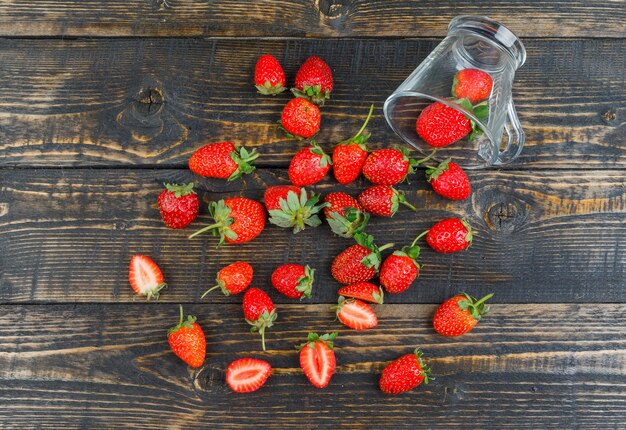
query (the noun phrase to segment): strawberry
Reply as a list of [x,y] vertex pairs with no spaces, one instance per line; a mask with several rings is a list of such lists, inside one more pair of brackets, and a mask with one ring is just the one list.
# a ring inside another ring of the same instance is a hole
[[269,222],[280,227],[289,228],[293,228],[293,232],[297,233],[305,229],[306,226],[316,227],[320,225],[321,221],[317,213],[325,206],[324,204],[318,205],[319,195],[312,193],[309,195],[305,189],[295,186],[284,185],[282,186],[271,186],[266,189],[264,198],[265,204],[270,216]]
[[213,235],[220,235],[219,247],[225,242],[235,244],[247,242],[255,238],[261,233],[265,226],[266,214],[262,205],[257,201],[242,197],[238,197],[212,202],[209,206],[209,211],[211,218],[216,222],[191,234],[188,238],[192,238],[206,231],[210,230]]
[[251,288],[244,294],[243,303],[244,316],[247,322],[252,326],[250,332],[257,332],[261,335],[263,351],[266,351],[265,342],[265,329],[273,326],[276,319],[277,315],[273,302],[267,294],[258,288]]
[[332,163],[329,156],[325,154],[320,146],[316,142],[312,141],[310,145],[300,150],[292,159],[288,171],[289,177],[292,183],[297,186],[307,186],[319,182],[327,173]]
[[[458,110],[440,102],[436,102],[423,109],[416,121],[416,130],[419,136],[429,145],[433,147],[445,147],[469,135],[469,141],[472,141],[478,134],[482,133],[482,129],[471,118],[467,118],[462,111]],[[488,107],[484,104],[474,106],[466,99],[452,101],[480,120],[485,118],[488,114]]]
[[408,158],[408,152],[405,148],[399,147],[391,148],[376,150],[369,154],[363,166],[362,173],[371,183],[379,185],[394,185],[404,181],[409,174],[414,172],[413,168],[416,164],[415,160]]
[[331,333],[320,336],[316,333],[308,333],[307,342],[295,347],[300,353],[300,365],[311,384],[318,388],[323,388],[328,385],[335,369],[336,365],[336,358],[333,350],[334,346],[334,341],[337,336],[337,332]]
[[387,365],[383,371],[379,384],[380,389],[387,394],[399,394],[414,389],[422,383],[428,384],[430,379],[434,379],[429,377],[430,369],[423,360],[421,351],[418,347],[412,354],[407,354],[399,358]]
[[271,281],[274,288],[284,295],[289,298],[310,298],[314,279],[314,274],[315,270],[308,266],[304,266],[299,264],[284,264],[275,269],[271,277]]
[[327,195],[323,200],[330,205],[324,208],[324,212],[329,225],[334,233],[342,237],[350,238],[356,234],[363,231],[366,226],[369,219],[369,214],[363,212],[361,205],[351,196],[342,192],[334,192]]
[[375,313],[369,305],[360,300],[350,298],[346,300],[343,296],[339,296],[338,305],[330,308],[336,310],[336,314],[339,320],[346,326],[356,330],[362,330],[372,328],[378,325],[378,321]]
[[406,201],[404,194],[398,191],[392,187],[387,185],[374,185],[363,191],[358,197],[358,201],[365,211],[372,215],[383,217],[392,217],[397,211],[400,203],[410,208],[411,210],[416,211],[417,209],[412,205]]
[[236,360],[229,364],[226,371],[226,382],[233,391],[240,393],[247,393],[255,391],[262,387],[272,373],[271,365],[267,362],[262,360],[247,357]]
[[473,237],[473,232],[469,223],[465,220],[461,220],[457,218],[449,218],[438,222],[427,231],[426,240],[430,247],[437,252],[442,253],[452,253],[464,250],[471,245]]
[[167,286],[164,282],[164,277],[161,271],[155,262],[145,255],[137,254],[131,258],[129,272],[129,281],[132,288],[137,294],[146,296],[149,301],[152,298],[158,298],[161,290]]
[[379,248],[373,241],[373,237],[364,233],[358,233],[354,237],[357,244],[351,246],[339,254],[333,261],[331,268],[331,274],[337,281],[345,285],[368,281],[375,276],[378,271],[381,260],[381,251],[394,245],[389,243]]
[[310,99],[314,104],[323,105],[326,99],[329,99],[333,88],[333,82],[332,71],[326,62],[317,56],[311,56],[302,64],[297,73],[295,79],[295,87],[291,90],[296,97],[304,97]]
[[193,189],[193,183],[189,183],[184,185],[172,184],[165,184],[166,189],[159,194],[157,201],[161,216],[165,224],[169,227],[175,229],[179,229],[185,227],[195,220],[199,211],[199,199]]
[[472,330],[484,314],[488,313],[489,307],[485,306],[485,302],[493,296],[493,293],[487,295],[479,300],[465,293],[460,293],[441,304],[436,311],[433,320],[434,330],[441,335],[453,337],[462,335]]
[[269,54],[265,54],[258,59],[255,67],[254,80],[254,84],[260,94],[267,95],[275,95],[284,91],[286,82],[285,74],[283,69],[276,58]]
[[399,293],[404,291],[409,288],[412,282],[418,277],[421,266],[417,261],[420,251],[420,247],[415,245],[422,236],[418,236],[410,246],[405,246],[400,250],[395,252],[384,260],[381,267],[379,276],[380,282],[388,293]]
[[377,285],[367,282],[362,282],[354,284],[348,285],[340,288],[337,293],[341,296],[358,299],[368,302],[382,304],[384,295],[382,289]]
[[178,324],[168,330],[168,342],[174,354],[186,363],[193,368],[198,368],[204,363],[206,352],[206,340],[202,328],[196,322],[196,317],[189,315],[185,322],[182,305],[180,305],[180,319]]
[[321,113],[318,107],[306,99],[300,98],[296,98],[289,101],[283,109],[280,122],[282,127],[290,137],[305,138],[309,138],[316,134],[320,128],[321,118]]
[[493,82],[491,76],[487,73],[480,70],[470,68],[461,70],[455,74],[453,81],[452,92],[452,96],[457,99],[467,98],[472,104],[480,102],[487,99],[491,93]]
[[348,139],[338,143],[335,147],[332,155],[333,169],[334,176],[339,183],[344,184],[348,184],[356,180],[360,173],[367,157],[367,148],[364,143],[371,135],[363,132],[373,112],[374,105],[372,104],[368,115],[361,128],[356,135]]
[[189,167],[192,172],[205,177],[227,179],[231,182],[245,174],[251,173],[255,168],[252,163],[259,155],[254,149],[250,151],[243,147],[236,146],[231,142],[220,142],[206,145],[196,150],[191,157],[189,161]]
[[206,291],[201,297],[202,298],[215,289],[220,288],[225,296],[234,295],[241,293],[250,285],[253,277],[253,268],[248,262],[239,261],[226,266],[219,270],[216,279],[217,284]]
[[463,200],[469,197],[471,190],[470,182],[464,170],[449,158],[441,162],[437,167],[427,166],[426,175],[428,181],[432,186],[434,191],[438,194],[446,198],[453,200]]

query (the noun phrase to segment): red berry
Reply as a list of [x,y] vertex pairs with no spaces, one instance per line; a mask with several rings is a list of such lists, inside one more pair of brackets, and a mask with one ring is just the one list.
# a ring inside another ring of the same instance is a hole
[[435,147],[442,147],[447,146],[467,136],[472,130],[470,120],[465,117],[463,113],[440,102],[435,102],[424,109],[420,114],[416,122],[416,130],[419,136],[429,145]]
[[338,300],[338,305],[331,308],[336,310],[337,317],[343,324],[355,330],[363,330],[372,328],[378,325],[378,321],[375,313],[369,305],[357,299],[346,299],[341,295]]
[[314,274],[315,270],[309,267],[298,264],[285,264],[276,268],[271,277],[272,285],[281,293],[289,298],[310,298],[314,279]]
[[233,391],[241,393],[246,393],[255,391],[262,387],[271,374],[272,370],[270,364],[262,360],[251,358],[242,358],[230,363],[226,371],[226,382]]
[[251,283],[253,276],[253,269],[251,265],[246,262],[241,261],[233,263],[222,268],[218,273],[216,279],[217,284],[208,290],[200,297],[203,298],[210,292],[220,287],[224,295],[235,295],[244,291]]
[[409,173],[413,173],[412,165],[414,161],[408,158],[408,151],[403,148],[389,148],[372,151],[367,158],[362,169],[363,174],[371,183],[381,185],[394,185],[404,181]]
[[333,261],[331,268],[331,275],[339,282],[346,285],[368,281],[376,275],[381,261],[381,251],[394,245],[389,243],[379,248],[373,241],[373,237],[363,233],[358,233],[354,237],[357,244],[351,246],[338,255]]
[[429,167],[426,171],[427,180],[432,186],[434,191],[443,197],[453,200],[463,200],[468,198],[471,192],[471,186],[468,178],[464,170],[455,163],[451,162],[449,158],[440,163],[437,167]]
[[302,64],[297,73],[295,79],[295,88],[291,91],[298,97],[306,97],[316,104],[323,105],[325,100],[330,98],[330,94],[333,89],[333,82],[332,71],[326,62],[317,56],[311,56]]
[[332,156],[334,176],[339,183],[344,184],[348,184],[356,180],[360,173],[367,157],[367,148],[364,142],[369,138],[369,134],[363,132],[373,112],[374,105],[371,105],[369,113],[363,125],[356,135],[339,143],[335,148]]
[[406,201],[404,194],[387,185],[375,185],[364,190],[358,197],[358,201],[364,209],[367,212],[372,215],[383,217],[391,217],[397,212],[400,202],[414,211],[417,209]]
[[255,150],[249,151],[245,148],[236,146],[231,142],[220,142],[206,145],[195,151],[189,161],[189,167],[192,172],[206,177],[215,178],[227,179],[231,181],[251,172],[255,169],[252,163],[259,155]]
[[316,134],[320,128],[321,118],[321,112],[317,106],[305,99],[301,98],[296,98],[289,101],[284,108],[281,115],[281,124],[287,133],[293,136],[301,138],[309,138]]
[[461,251],[466,249],[471,245],[473,234],[471,227],[467,221],[456,218],[449,218],[441,221],[432,226],[426,236],[426,240],[430,247],[437,252],[442,253],[452,253]]
[[480,102],[487,99],[491,93],[493,82],[491,76],[487,73],[483,71],[475,69],[463,69],[455,74],[452,89],[452,96],[458,99],[466,98],[473,104]]
[[382,304],[384,295],[382,289],[377,285],[367,282],[361,282],[342,287],[338,290],[337,294],[341,296],[358,299],[368,302]]
[[390,363],[383,371],[379,384],[381,390],[387,394],[399,394],[413,389],[422,383],[428,384],[430,369],[424,362],[422,358],[422,353],[418,348],[411,354],[407,354]]
[[334,340],[337,336],[336,332],[320,336],[316,333],[309,333],[307,340],[304,344],[295,347],[300,353],[300,365],[311,384],[318,388],[323,388],[327,386],[334,372],[336,365],[336,358],[333,350],[334,344]]
[[298,152],[291,161],[288,171],[289,178],[294,185],[299,186],[307,186],[319,182],[327,173],[330,168],[331,164],[330,158],[323,151],[317,143],[311,141],[311,144]]
[[350,238],[356,234],[362,232],[366,226],[369,219],[369,214],[363,212],[361,205],[351,196],[342,192],[334,192],[329,194],[324,198],[324,202],[330,204],[324,210],[326,218],[331,229],[334,233],[342,237]]
[[292,228],[294,233],[298,233],[306,228],[306,226],[317,227],[322,223],[317,213],[322,209],[323,205],[318,205],[319,195],[312,193],[309,195],[305,189],[295,186],[283,185],[285,186],[271,186],[267,188],[264,197],[265,204],[270,216],[269,222],[280,227],[287,228]]
[[445,336],[458,336],[466,333],[472,330],[484,314],[488,313],[489,307],[484,304],[493,294],[488,295],[479,300],[464,293],[463,293],[446,300],[437,310],[433,319],[434,330]]
[[159,194],[157,203],[163,220],[168,227],[176,229],[184,228],[196,219],[199,211],[199,198],[193,190],[193,183],[189,183],[184,185],[172,184],[166,184],[166,189]]
[[258,59],[255,68],[254,83],[260,94],[267,95],[275,95],[285,90],[286,81],[283,69],[276,58],[269,54],[265,54]]
[[201,328],[196,322],[196,317],[189,315],[186,321],[184,318],[182,304],[180,307],[180,320],[178,324],[168,330],[168,342],[174,354],[193,368],[198,368],[204,363],[206,352],[206,338]]
[[381,265],[380,274],[380,282],[388,293],[399,293],[408,289],[414,280],[418,277],[420,267],[418,263],[404,251],[395,251],[392,255],[388,256]]
[[267,294],[258,288],[251,288],[246,291],[243,300],[243,306],[244,316],[247,322],[252,326],[251,331],[257,331],[261,336],[263,349],[265,352],[265,329],[273,326],[276,319],[277,315],[273,302]]

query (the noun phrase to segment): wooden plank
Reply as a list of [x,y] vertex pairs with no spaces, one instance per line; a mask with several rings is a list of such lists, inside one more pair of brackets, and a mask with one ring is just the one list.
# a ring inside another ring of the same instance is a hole
[[492,1],[434,1],[380,0],[364,2],[355,1],[305,0],[257,1],[252,5],[244,0],[232,0],[216,2],[201,2],[190,0],[68,0],[49,2],[38,0],[6,0],[0,3],[0,35],[7,36],[246,36],[258,37],[263,36],[390,37],[444,36],[450,19],[458,15],[488,15],[504,23],[522,37],[624,37],[626,14],[621,1],[567,1],[553,2],[542,0],[504,2]]
[[[127,302],[133,300],[126,276],[130,256],[138,252],[150,254],[161,266],[171,287],[160,298],[167,302],[198,302],[200,294],[212,285],[217,269],[239,259],[249,260],[255,267],[255,284],[267,288],[277,302],[289,301],[272,290],[268,281],[276,266],[288,262],[308,263],[316,269],[317,282],[312,302],[335,302],[337,284],[328,273],[332,259],[352,242],[333,236],[327,226],[293,235],[290,231],[269,225],[259,238],[245,245],[216,248],[216,238],[210,237],[189,240],[186,235],[210,221],[204,212],[192,226],[179,232],[165,228],[156,209],[152,208],[163,182],[187,182],[194,179],[187,170],[2,169],[0,175],[0,302]],[[419,208],[417,213],[402,209],[393,219],[372,219],[370,231],[380,244],[394,242],[401,247],[441,218],[456,214],[468,218],[478,232],[474,245],[466,252],[453,255],[438,255],[425,246],[422,253],[423,270],[419,282],[404,294],[386,296],[388,303],[436,303],[464,288],[478,295],[493,291],[498,302],[626,302],[626,250],[622,241],[626,234],[626,179],[622,171],[573,171],[534,172],[514,171],[470,172],[474,193],[468,201],[456,203],[437,197],[419,174],[410,185],[403,185],[408,200]],[[287,183],[286,171],[262,169],[247,177],[244,183],[200,180],[197,187],[205,200],[244,195],[260,200],[267,185]],[[323,195],[332,190],[345,190],[356,195],[366,184],[345,188],[327,180],[314,188]],[[239,303],[241,298],[216,295],[205,301]]]
[[[250,83],[254,61],[263,52],[275,53],[284,65],[290,78],[307,55],[320,54],[333,66],[336,84],[332,99],[324,109],[319,142],[337,142],[355,133],[373,102],[377,108],[370,127],[372,148],[401,142],[386,125],[382,115],[382,103],[437,43],[433,40],[283,40],[259,41],[222,39],[204,40],[0,40],[0,155],[0,166],[141,166],[159,164],[183,168],[193,150],[208,141],[232,140],[261,150],[260,166],[285,166],[302,143],[287,139],[275,124],[289,95],[272,98],[257,96]],[[626,168],[626,84],[624,80],[626,40],[528,40],[528,62],[518,73],[513,93],[528,140],[520,160],[511,167],[538,168]]]
[[[139,304],[131,305],[92,305],[0,306],[0,424],[3,428],[46,427],[97,427],[162,428],[206,426],[225,428],[291,428],[302,422],[305,428],[423,428],[464,426],[469,421],[475,427],[519,428],[528,426],[544,428],[621,428],[626,410],[626,317],[620,304],[586,305],[496,305],[474,331],[458,339],[443,338],[432,331],[430,319],[435,307],[430,305],[377,305],[380,325],[364,334],[342,328],[326,305],[281,305],[278,322],[268,333],[268,352],[261,352],[258,336],[250,333],[237,305],[206,306],[189,304],[185,310],[197,316],[206,333],[208,355],[204,367],[194,372],[169,352],[165,331],[179,316],[175,304]],[[300,343],[308,331],[339,331],[336,343],[337,368],[329,386],[322,391],[311,386],[301,372],[293,345]],[[379,376],[386,363],[421,346],[436,380],[401,396],[385,396],[376,387]],[[247,355],[268,360],[275,371],[262,390],[246,395],[236,395],[224,384],[224,370],[228,363]]]

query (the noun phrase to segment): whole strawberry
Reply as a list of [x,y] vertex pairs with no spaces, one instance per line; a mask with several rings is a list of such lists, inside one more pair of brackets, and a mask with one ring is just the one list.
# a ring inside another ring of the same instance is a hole
[[308,265],[304,266],[299,264],[284,264],[275,269],[271,277],[272,286],[282,294],[289,298],[310,298],[311,296],[315,270]]
[[370,153],[365,162],[362,170],[363,174],[371,183],[379,185],[394,185],[402,182],[406,179],[407,175],[414,172],[413,168],[416,164],[415,160],[408,158],[408,152],[405,148],[398,147],[376,150]]
[[452,337],[464,334],[472,330],[484,314],[488,313],[489,307],[484,303],[494,295],[489,294],[479,300],[465,293],[462,293],[447,300],[441,304],[435,313],[433,320],[434,329],[439,334]]
[[205,145],[194,152],[189,161],[189,167],[192,172],[205,177],[227,179],[231,182],[245,174],[251,173],[255,168],[252,163],[259,155],[254,149],[250,151],[243,147],[236,146],[231,142],[222,142]]
[[131,287],[136,294],[146,296],[148,301],[152,298],[158,299],[161,289],[168,287],[164,281],[164,277],[162,272],[156,263],[151,259],[145,255],[137,254],[131,258],[128,277]]
[[304,98],[296,98],[289,101],[284,108],[281,115],[281,125],[286,132],[291,136],[304,139],[309,138],[316,134],[320,128],[321,118],[321,112],[317,106]]
[[429,229],[426,235],[426,240],[430,247],[437,252],[442,253],[452,253],[461,251],[466,249],[472,244],[473,232],[471,227],[467,221],[456,218],[449,218],[438,222]]
[[339,254],[333,261],[331,268],[331,275],[340,283],[346,285],[368,281],[374,277],[378,271],[381,261],[381,251],[394,245],[389,243],[379,248],[375,243],[372,236],[362,233],[358,233],[354,237],[356,244],[351,246]]
[[186,363],[193,368],[198,368],[204,363],[206,352],[206,338],[201,328],[196,322],[196,317],[189,315],[185,322],[182,305],[180,305],[180,319],[178,324],[167,331],[168,342],[174,354]]
[[406,246],[387,257],[383,262],[379,274],[380,282],[388,293],[399,293],[408,289],[414,280],[418,277],[421,266],[417,261],[420,251],[420,247],[415,244],[420,237],[418,237],[410,246]]
[[262,387],[272,373],[271,365],[265,361],[248,357],[233,361],[228,367],[226,371],[226,382],[233,391],[240,393],[247,393],[255,391]]
[[209,206],[209,214],[215,223],[198,230],[188,237],[192,238],[206,231],[210,230],[213,235],[220,235],[220,240],[218,246],[222,245],[225,241],[228,243],[237,244],[247,242],[258,236],[263,230],[265,226],[266,216],[264,207],[257,201],[242,197],[238,197],[212,202]]
[[374,185],[363,191],[358,197],[358,201],[365,211],[372,215],[383,217],[392,217],[398,210],[400,203],[414,211],[418,210],[415,207],[406,201],[404,194],[398,191],[392,187],[387,185]]
[[195,220],[199,211],[199,200],[193,189],[193,183],[183,184],[184,185],[174,184],[165,184],[166,189],[159,194],[157,202],[162,219],[167,226],[174,229],[179,229],[185,227]]
[[425,363],[422,358],[422,352],[416,348],[412,354],[407,354],[397,359],[388,365],[383,371],[379,384],[380,390],[387,394],[399,394],[414,389],[422,383],[428,384],[429,380],[430,369]]
[[317,213],[326,205],[322,204],[318,204],[319,199],[319,195],[312,193],[309,195],[305,189],[295,186],[284,185],[282,186],[271,186],[266,189],[264,197],[265,205],[270,215],[269,222],[280,227],[288,228],[292,228],[294,233],[304,230],[306,226],[317,227],[322,223]]
[[273,325],[277,317],[277,314],[273,302],[267,294],[258,288],[250,288],[245,292],[243,299],[243,304],[244,316],[247,322],[252,326],[250,332],[257,332],[261,335],[262,343],[262,347],[264,351],[266,350],[265,343],[265,330]]
[[466,98],[473,104],[480,102],[487,99],[490,96],[493,84],[491,76],[487,73],[480,70],[467,68],[456,73],[453,80],[452,92],[452,96],[458,99]]
[[369,305],[360,300],[351,298],[347,299],[340,295],[337,305],[330,308],[336,311],[337,317],[341,323],[355,330],[363,330],[375,327],[379,324],[375,313]]
[[269,54],[265,54],[258,59],[255,68],[254,79],[254,83],[260,94],[267,95],[275,95],[284,91],[286,82],[284,70],[283,69],[276,58]]
[[300,361],[300,365],[305,375],[314,386],[318,388],[323,388],[328,385],[336,367],[336,358],[333,349],[337,333],[333,332],[320,336],[316,333],[308,333],[307,342],[296,346],[296,350],[300,352],[299,357]]
[[241,293],[250,285],[253,277],[253,269],[251,265],[246,262],[241,261],[233,263],[222,268],[218,273],[216,279],[216,285],[206,291],[200,298],[204,298],[207,294],[216,289],[220,288],[225,296],[234,295]]
[[384,296],[382,289],[377,285],[367,282],[360,282],[354,284],[348,285],[340,288],[337,293],[340,296],[363,300],[364,301],[372,303],[382,304]]
[[348,184],[356,180],[360,173],[367,157],[367,148],[364,143],[371,135],[363,133],[372,114],[374,106],[372,103],[367,117],[361,128],[355,136],[338,143],[335,147],[332,155],[333,171],[335,177],[338,182],[342,184]]
[[334,233],[342,237],[350,238],[356,234],[362,232],[366,226],[369,219],[369,214],[363,212],[362,208],[358,201],[348,194],[341,192],[334,192],[329,194],[324,198],[324,202],[329,204],[324,210],[325,215],[328,223]]
[[463,200],[468,198],[471,192],[471,186],[468,178],[464,170],[448,158],[442,162],[436,167],[427,167],[426,174],[427,180],[432,186],[434,191],[443,197],[453,200]]
[[307,186],[319,182],[326,175],[330,168],[331,164],[330,158],[316,142],[312,141],[310,145],[300,150],[292,159],[288,171],[289,177],[292,183],[297,186]]
[[[469,135],[469,141],[472,141],[476,135],[482,133],[482,129],[478,125],[468,118],[460,111],[444,104],[440,102],[435,102],[422,110],[416,122],[416,130],[419,136],[429,145],[433,147],[445,147]],[[457,104],[479,119],[484,119],[488,114],[488,109],[486,105],[482,105],[472,106],[468,99],[466,99],[456,100]]]
[[311,56],[302,64],[297,73],[295,79],[295,88],[291,90],[296,97],[304,97],[310,99],[314,104],[323,105],[326,99],[329,99],[333,88],[333,82],[332,71],[326,62],[317,56]]

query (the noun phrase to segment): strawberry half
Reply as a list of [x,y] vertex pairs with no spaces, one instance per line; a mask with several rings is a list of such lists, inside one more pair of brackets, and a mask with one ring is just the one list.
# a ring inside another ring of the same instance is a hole
[[161,290],[167,286],[164,282],[164,276],[156,263],[148,257],[140,254],[136,254],[131,258],[129,272],[129,281],[132,288],[138,295],[146,296],[149,301],[152,298],[158,299]]
[[300,351],[300,365],[311,384],[318,388],[323,388],[328,385],[336,367],[336,360],[333,348],[337,333],[331,333],[320,336],[316,333],[309,333],[306,343],[296,346],[296,350]]
[[327,195],[323,200],[329,205],[323,209],[328,223],[334,233],[342,237],[351,238],[356,234],[363,232],[369,220],[369,214],[365,213],[356,199],[346,193],[340,192],[334,192]]
[[184,317],[182,305],[179,305],[180,311],[180,319],[178,324],[168,330],[168,342],[174,354],[186,363],[193,368],[199,368],[204,362],[206,351],[206,339],[202,329],[196,322],[196,317],[189,315],[186,321]]
[[237,146],[230,142],[220,142],[205,145],[194,152],[189,161],[189,167],[192,172],[205,177],[226,179],[231,182],[245,174],[251,173],[255,168],[252,162],[260,155],[254,149],[250,151],[243,147]]
[[286,82],[284,70],[276,58],[268,54],[263,54],[257,61],[255,66],[254,81],[255,86],[260,94],[267,95],[276,95],[284,91],[285,89]]
[[448,158],[435,167],[433,166],[427,166],[426,173],[427,180],[431,185],[436,193],[445,198],[453,200],[465,200],[471,195],[471,186],[466,173],[462,168]]
[[348,285],[340,288],[337,293],[341,296],[358,299],[368,302],[382,304],[384,295],[381,287],[368,282],[361,282],[354,284]]
[[376,315],[370,306],[361,300],[355,299],[346,299],[342,296],[339,296],[338,305],[330,308],[335,310],[338,318],[343,324],[355,330],[362,330],[372,328],[378,325],[378,321]]
[[280,227],[287,228],[292,228],[294,234],[304,230],[306,226],[317,227],[322,223],[317,213],[327,204],[318,204],[319,199],[319,195],[312,193],[310,194],[303,188],[285,185],[287,186],[271,186],[267,188],[264,198],[265,204],[270,216],[269,222]]
[[188,237],[192,238],[207,231],[211,231],[212,235],[220,235],[220,240],[217,246],[221,246],[224,242],[235,244],[247,242],[258,236],[263,230],[265,226],[266,216],[265,210],[261,204],[257,201],[242,197],[228,199],[212,202],[209,206],[209,214],[215,223],[198,230]]
[[263,386],[271,374],[272,370],[271,365],[267,362],[262,360],[246,357],[234,361],[230,363],[226,371],[226,382],[233,391],[240,393],[247,393],[256,391]]
[[365,144],[366,140],[370,137],[369,133],[363,133],[371,117],[374,106],[372,103],[367,117],[362,126],[355,136],[338,143],[335,147],[332,155],[333,169],[334,176],[339,183],[344,184],[348,184],[356,180],[360,173],[367,157],[367,148]]

